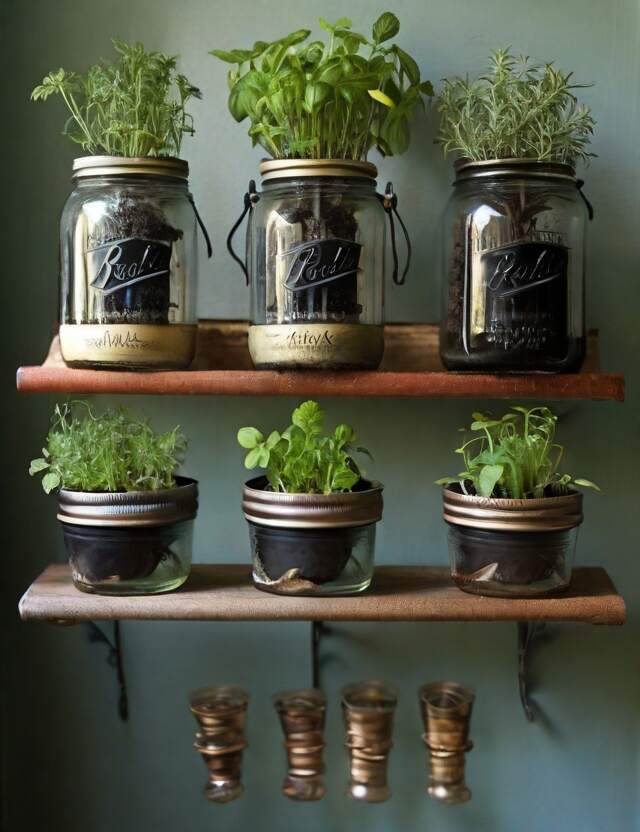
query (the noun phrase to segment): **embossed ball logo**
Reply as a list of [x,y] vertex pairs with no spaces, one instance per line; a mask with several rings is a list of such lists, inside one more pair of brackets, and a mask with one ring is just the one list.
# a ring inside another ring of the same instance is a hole
[[163,241],[147,240],[135,237],[113,241],[96,247],[87,251],[89,273],[94,275],[90,286],[107,295],[125,287],[152,278],[170,274],[171,244]]
[[278,256],[291,258],[284,287],[293,292],[298,292],[337,281],[348,276],[355,276],[359,270],[359,262],[362,245],[356,242],[337,238],[332,238],[306,242],[290,249]]

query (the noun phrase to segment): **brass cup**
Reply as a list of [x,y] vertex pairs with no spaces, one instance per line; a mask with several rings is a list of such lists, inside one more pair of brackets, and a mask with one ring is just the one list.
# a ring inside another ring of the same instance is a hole
[[241,688],[227,685],[217,685],[195,691],[190,695],[190,708],[197,720],[199,725],[194,746],[201,755],[208,770],[208,781],[204,790],[206,798],[214,802],[223,803],[236,799],[243,793],[241,778],[242,754],[247,745],[244,733],[249,694]]
[[322,775],[325,769],[323,760],[326,701],[322,692],[316,689],[302,689],[277,693],[273,697],[273,702],[279,716],[285,739],[283,744],[287,754],[288,770],[282,785],[282,793],[293,800],[312,801],[321,799],[326,794]]
[[380,682],[373,681],[347,685],[342,691],[342,708],[347,737],[346,744],[350,754],[350,778],[348,793],[354,799],[373,803],[386,801],[392,795],[387,782],[387,768],[388,758],[392,745],[393,716],[397,702],[397,696],[394,690]]
[[454,682],[438,682],[422,686],[419,693],[421,710],[425,731],[423,738],[429,754],[429,778],[427,791],[434,798],[444,803],[455,804],[466,802],[471,798],[471,793],[464,781],[465,771],[465,754],[474,746],[469,737],[469,725],[475,694],[472,688]]

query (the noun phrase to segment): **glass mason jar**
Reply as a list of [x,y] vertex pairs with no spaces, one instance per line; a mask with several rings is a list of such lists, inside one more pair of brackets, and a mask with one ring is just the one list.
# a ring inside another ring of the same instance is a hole
[[440,346],[442,362],[450,370],[506,372],[572,372],[580,369],[585,353],[584,284],[587,204],[579,189],[574,170],[568,165],[515,159],[457,164],[454,192],[446,210],[444,228],[444,283]]
[[297,369],[374,369],[381,363],[384,345],[385,206],[376,193],[376,168],[371,163],[339,160],[290,160],[272,160],[261,163],[262,192],[255,200],[247,236],[248,274],[251,286],[251,325],[248,345],[256,368]]
[[137,158],[97,156],[75,159],[73,166],[74,189],[64,207],[61,220],[61,288],[60,343],[64,361],[73,367],[170,369],[187,367],[194,357],[197,324],[196,309],[197,271],[196,211],[188,187],[188,164],[178,159]]

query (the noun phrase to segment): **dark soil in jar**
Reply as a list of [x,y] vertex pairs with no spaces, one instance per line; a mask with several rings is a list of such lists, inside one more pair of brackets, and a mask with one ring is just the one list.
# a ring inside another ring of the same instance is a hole
[[449,543],[455,553],[454,581],[462,585],[467,581],[479,582],[487,580],[494,584],[521,585],[544,583],[557,576],[561,578],[568,574],[571,562],[574,529],[545,532],[506,532],[463,527],[450,524],[449,529]]
[[269,580],[276,581],[291,570],[296,569],[300,579],[316,584],[324,584],[338,579],[350,558],[353,546],[353,529],[347,528],[286,529],[263,526],[249,522],[252,550],[261,562],[264,572]]
[[78,525],[61,522],[66,550],[72,570],[85,585],[98,584],[140,580],[150,577],[163,561],[172,560],[176,557],[170,548],[176,538],[175,524],[153,527],[115,527]]
[[[292,321],[321,321],[357,323],[363,307],[358,301],[358,275],[354,273],[324,285],[293,293],[292,302]],[[302,228],[302,243],[329,239],[337,239],[355,241],[358,230],[358,224],[352,209],[344,206],[341,201],[332,196],[321,198],[319,211],[314,208],[316,202],[311,199],[300,200],[294,208],[280,210],[281,215],[289,224],[300,224]]]
[[[571,336],[568,330],[568,277],[566,265],[563,274],[558,278],[511,295],[497,296],[486,286],[483,291],[484,323],[483,332],[470,332],[469,322],[474,316],[473,304],[476,296],[470,289],[484,283],[485,275],[471,273],[473,268],[487,269],[486,280],[494,273],[495,263],[489,260],[482,265],[470,262],[471,234],[461,218],[454,227],[449,263],[445,316],[441,326],[440,354],[445,368],[452,370],[514,372],[573,372],[579,370],[585,355],[585,339]],[[505,247],[518,264],[530,260],[532,243],[523,232],[519,238],[523,244],[514,243]],[[483,259],[496,255],[490,251],[482,255]],[[465,346],[464,331],[469,329]],[[465,284],[469,295],[465,300]]]
[[[95,226],[89,242],[89,248],[96,248],[116,241],[134,238],[144,241],[172,244],[183,236],[183,232],[170,225],[159,207],[150,200],[125,191],[117,196],[111,203],[104,219]],[[128,282],[121,288],[103,296],[100,318],[95,322],[103,324],[169,324],[170,294],[170,272],[166,273],[146,278],[137,282]]]

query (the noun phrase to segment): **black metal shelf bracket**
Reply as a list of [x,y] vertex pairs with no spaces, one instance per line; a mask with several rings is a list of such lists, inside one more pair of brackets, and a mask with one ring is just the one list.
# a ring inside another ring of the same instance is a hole
[[524,621],[517,624],[518,642],[518,684],[520,700],[527,720],[531,722],[535,721],[536,705],[530,698],[530,661],[533,642],[545,627],[545,622]]
[[320,650],[322,637],[328,635],[331,631],[329,627],[322,621],[311,621],[311,679],[313,688],[322,689],[321,678],[321,668],[323,661]]
[[94,622],[90,621],[86,622],[89,630],[89,642],[105,644],[108,648],[107,663],[115,670],[118,687],[118,716],[123,721],[127,721],[129,715],[127,687],[123,661],[122,640],[120,622],[116,620],[113,625],[113,637],[111,638]]

